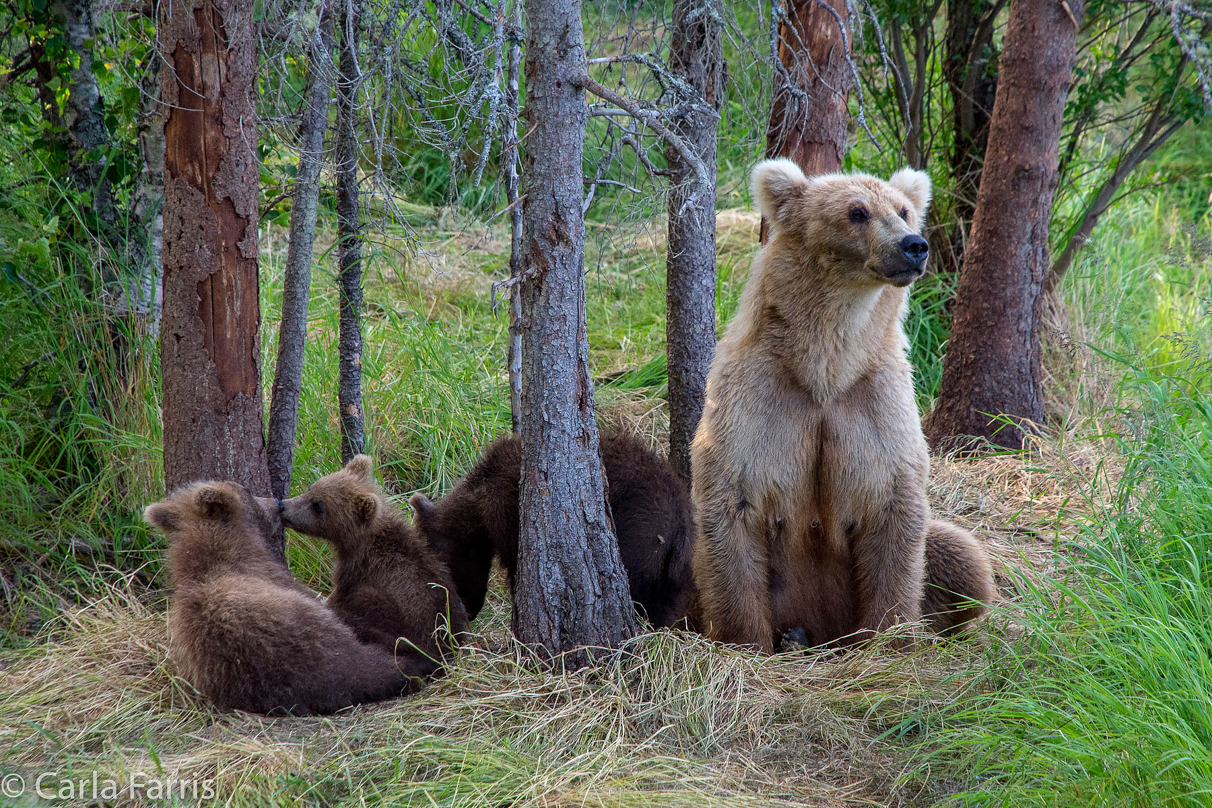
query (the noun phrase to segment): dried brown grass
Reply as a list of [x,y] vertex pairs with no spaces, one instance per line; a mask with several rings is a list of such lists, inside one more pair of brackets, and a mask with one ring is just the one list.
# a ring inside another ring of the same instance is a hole
[[[984,641],[945,644],[926,639],[908,654],[877,647],[843,654],[785,654],[767,658],[720,647],[689,633],[664,631],[644,635],[590,673],[558,675],[529,662],[511,643],[503,582],[498,579],[477,629],[483,635],[446,677],[417,696],[324,718],[275,719],[213,710],[176,676],[167,654],[164,615],[121,590],[62,616],[41,644],[9,658],[0,678],[0,748],[6,749],[2,765],[28,775],[69,769],[127,780],[135,775],[214,779],[220,797],[234,804],[354,803],[366,795],[403,805],[684,805],[688,806],[775,805],[835,806],[932,804],[948,787],[912,767],[912,746],[929,721],[972,687]],[[1012,569],[1053,575],[1079,520],[1096,504],[1078,495],[1086,461],[1042,449],[1031,455],[936,461],[930,489],[936,513],[978,531],[998,560],[1004,596],[1013,600]]]

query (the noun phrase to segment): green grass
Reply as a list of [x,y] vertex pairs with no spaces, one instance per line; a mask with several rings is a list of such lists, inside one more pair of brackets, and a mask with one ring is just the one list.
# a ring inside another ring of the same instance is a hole
[[[999,805],[1202,805],[1212,800],[1212,591],[1212,400],[1212,285],[1205,183],[1190,166],[1193,180],[1162,192],[1135,196],[1114,209],[1063,285],[1064,311],[1050,322],[1046,360],[1053,455],[1097,458],[1063,481],[1091,512],[1077,534],[1055,530],[1060,575],[1022,574],[987,646],[926,646],[921,655],[781,658],[763,664],[668,631],[643,639],[636,657],[592,679],[559,680],[521,665],[510,652],[503,590],[477,624],[488,645],[420,698],[322,721],[276,722],[210,711],[172,674],[164,650],[159,539],[143,529],[139,509],[162,492],[154,343],[127,328],[138,359],[120,376],[100,312],[83,291],[81,278],[95,262],[86,251],[38,240],[53,230],[43,185],[0,212],[0,251],[26,280],[7,273],[0,287],[0,653],[13,670],[0,676],[0,768],[45,766],[127,773],[160,767],[215,776],[235,805],[357,802],[453,805],[643,804],[700,805],[798,804],[812,799],[924,805],[935,799]],[[367,278],[364,379],[369,445],[391,496],[444,492],[508,424],[505,309],[493,317],[488,286],[508,271],[504,229],[415,205],[408,210],[427,254],[394,252],[395,234],[380,234]],[[665,392],[663,223],[658,219],[623,225],[591,221],[586,254],[591,365],[600,415],[662,436]],[[335,416],[336,288],[329,256],[316,261],[294,483],[296,492],[339,464],[339,427]],[[950,279],[932,276],[915,285],[907,324],[921,405],[937,396],[952,292]],[[725,210],[720,215],[718,306],[721,330],[734,312],[754,249],[754,214]],[[270,227],[262,247],[263,379],[273,372],[284,232]],[[293,537],[289,555],[297,575],[326,590],[330,560],[322,546]],[[1180,148],[1161,155],[1181,168],[1191,161]],[[965,500],[981,504],[999,491],[972,489]],[[1180,144],[1187,149],[1208,143],[1201,131]],[[725,200],[742,206],[743,187]]]

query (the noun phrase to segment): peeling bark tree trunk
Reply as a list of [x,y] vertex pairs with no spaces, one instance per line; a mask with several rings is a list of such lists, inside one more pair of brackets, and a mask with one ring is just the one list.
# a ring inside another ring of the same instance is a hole
[[255,151],[257,124],[254,103],[256,59],[251,0],[194,0],[160,4],[158,32],[160,52],[168,69],[161,70],[161,99],[165,108],[164,299],[161,344],[165,481],[169,490],[202,479],[238,480],[258,496],[270,495],[263,430],[260,367],[258,279],[258,165]]
[[524,281],[522,287],[522,370],[520,528],[513,617],[513,632],[522,643],[572,669],[589,664],[593,658],[587,646],[616,647],[636,632],[636,619],[611,522],[607,515],[605,481],[594,417],[592,384],[589,372],[585,301],[582,155],[588,109],[583,92],[573,82],[586,71],[580,4],[577,0],[526,0],[527,42],[525,63],[527,139],[525,143]]
[[341,43],[337,89],[337,133],[336,152],[339,282],[340,301],[338,346],[339,350],[338,400],[342,433],[342,458],[345,463],[364,450],[364,423],[361,392],[361,367],[362,337],[360,323],[362,299],[362,268],[358,174],[360,147],[357,137],[357,104],[361,83],[357,49],[360,20],[356,0],[340,0],[340,17]]
[[325,14],[311,40],[307,90],[299,133],[299,164],[292,204],[277,357],[271,399],[267,440],[269,474],[274,498],[289,497],[307,329],[308,306],[325,133],[327,129],[330,92],[329,72],[332,43],[330,18]]
[[[671,127],[703,162],[710,180],[710,188],[701,188],[697,173],[670,144],[665,151],[670,172],[667,243],[667,357],[670,419],[669,457],[678,475],[690,485],[690,446],[702,413],[707,375],[715,349],[716,237],[715,225],[716,135],[718,116],[715,111],[722,96],[722,51],[720,11],[715,0],[676,0],[673,8],[670,65],[700,96],[693,107]],[[692,195],[696,201],[687,206]]]
[[[1064,6],[1055,0],[1015,0],[1011,8],[985,162],[969,247],[957,291],[953,328],[945,360],[939,399],[925,430],[933,445],[941,448],[970,444],[972,438],[985,438],[1002,447],[1021,448],[1029,422],[1041,422],[1044,416],[1040,351],[1041,291],[1048,265],[1048,227],[1057,176],[1059,141],[1065,100],[1075,59],[1076,28]],[[1083,0],[1070,0],[1067,7],[1080,17]]]
[[[854,77],[848,62],[850,55],[849,14],[845,0],[789,0],[787,19],[780,23],[778,33],[778,59],[792,81],[777,76],[766,138],[766,158],[787,157],[797,163],[806,175],[832,173],[842,169],[849,120],[847,98]],[[762,221],[759,240],[765,242],[767,225]],[[838,19],[848,28],[844,35]]]

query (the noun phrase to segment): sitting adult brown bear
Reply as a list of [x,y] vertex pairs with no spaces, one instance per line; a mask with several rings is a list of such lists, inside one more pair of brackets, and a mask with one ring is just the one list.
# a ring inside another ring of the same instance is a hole
[[922,274],[929,249],[919,233],[929,201],[930,185],[925,173],[901,169],[887,182],[862,174],[806,177],[791,160],[769,160],[754,169],[751,189],[770,228],[768,242],[755,257],[737,314],[719,344],[710,370],[704,411],[692,448],[693,499],[700,531],[693,561],[705,627],[710,637],[771,652],[785,632],[793,632],[812,645],[854,641],[898,622],[926,617],[936,631],[952,634],[980,614],[994,592],[985,549],[970,533],[931,518],[926,492],[929,459],[916,405],[902,322],[907,310],[907,286]]
[[[608,499],[632,598],[653,625],[666,628],[685,618],[693,625],[696,602],[691,565],[693,525],[688,494],[667,461],[634,437],[618,433],[604,433],[600,443],[608,489]],[[474,618],[483,606],[494,554],[499,558],[512,583],[517,560],[521,458],[520,440],[513,435],[496,440],[466,478],[436,504],[420,493],[410,500],[416,513],[416,525],[431,547],[449,566],[470,618]]]
[[458,637],[468,630],[467,616],[448,569],[412,529],[404,515],[384,500],[373,480],[371,457],[357,454],[343,469],[320,478],[301,495],[281,502],[282,520],[285,527],[331,542],[337,557],[333,574],[334,586],[327,602],[363,642],[376,644],[403,657],[416,656],[435,661],[449,661],[450,644],[443,639],[447,625]]
[[253,497],[242,485],[228,482],[200,482],[177,491],[164,500],[147,507],[143,518],[168,536],[167,564],[174,590],[168,613],[169,650],[181,676],[219,707],[269,714],[326,714],[355,704],[391,698],[419,687],[430,666],[404,662],[400,666],[381,648],[362,644],[331,610],[301,585],[270,551],[268,542],[279,526],[277,501]]

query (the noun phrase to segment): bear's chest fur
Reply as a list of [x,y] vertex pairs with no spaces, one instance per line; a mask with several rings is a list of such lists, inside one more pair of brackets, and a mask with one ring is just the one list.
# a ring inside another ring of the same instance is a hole
[[753,511],[750,523],[757,526],[766,549],[771,620],[776,636],[795,628],[803,628],[811,644],[825,643],[851,633],[857,626],[859,595],[854,577],[855,542],[873,534],[869,528],[883,517],[905,485],[924,487],[928,466],[926,447],[920,431],[909,368],[895,353],[837,396],[820,402],[781,377],[760,379],[761,363],[746,363],[751,384],[732,390],[763,390],[765,397],[744,396],[725,409],[734,416],[723,426],[734,461],[741,461],[739,487]]

